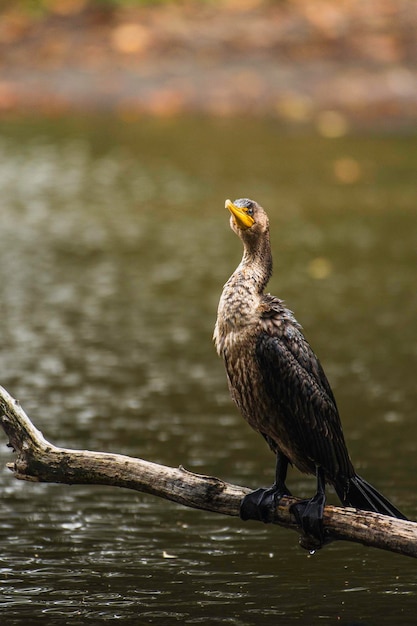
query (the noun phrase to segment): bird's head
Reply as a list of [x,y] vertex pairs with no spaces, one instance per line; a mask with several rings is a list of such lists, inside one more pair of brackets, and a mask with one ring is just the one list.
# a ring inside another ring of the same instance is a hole
[[231,228],[244,242],[252,239],[256,239],[263,234],[269,232],[269,221],[265,211],[261,206],[254,201],[246,198],[234,200],[234,203],[227,199],[224,206],[231,212],[230,223]]

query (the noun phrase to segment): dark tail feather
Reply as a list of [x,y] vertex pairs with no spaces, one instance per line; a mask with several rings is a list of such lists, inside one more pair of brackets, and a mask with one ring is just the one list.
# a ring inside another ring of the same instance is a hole
[[364,510],[372,511],[400,519],[407,519],[396,507],[364,479],[357,475],[355,475],[342,485],[335,485],[337,494],[344,505]]

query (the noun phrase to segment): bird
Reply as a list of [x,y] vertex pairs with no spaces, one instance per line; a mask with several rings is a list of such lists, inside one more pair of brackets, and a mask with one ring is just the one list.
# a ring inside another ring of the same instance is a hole
[[224,362],[231,396],[244,418],[252,428],[263,436],[276,458],[274,485],[268,488],[259,488],[243,497],[240,508],[240,517],[244,520],[251,519],[272,522],[276,507],[281,497],[292,494],[285,485],[289,464],[304,473],[316,475],[317,489],[314,496],[292,505],[291,509],[305,535],[314,538],[321,546],[324,541],[323,512],[326,499],[325,484],[332,485],[343,505],[379,513],[400,519],[407,519],[390,501],[356,473],[348,452],[334,395],[320,362],[310,346],[292,311],[287,308],[283,300],[264,292],[272,273],[272,257],[268,215],[256,201],[241,197],[233,202],[226,200],[225,207],[230,211],[230,228],[243,242],[243,256],[241,262],[225,284],[220,298],[213,338],[217,352]]

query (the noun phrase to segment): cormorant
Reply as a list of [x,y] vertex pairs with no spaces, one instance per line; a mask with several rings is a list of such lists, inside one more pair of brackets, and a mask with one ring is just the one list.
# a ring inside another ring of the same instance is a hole
[[272,273],[272,260],[269,231],[269,220],[263,208],[254,201],[244,198],[224,203],[231,213],[230,226],[243,242],[244,250],[242,261],[225,285],[220,299],[214,337],[217,352],[224,359],[231,396],[248,424],[263,436],[276,456],[275,484],[269,489],[257,489],[242,500],[240,512],[242,519],[259,519],[265,522],[271,521],[278,501],[283,495],[291,495],[285,484],[288,464],[317,477],[317,493],[313,498],[294,505],[292,509],[305,533],[323,542],[322,518],[325,501],[325,483],[332,484],[343,505],[376,512],[406,520],[404,515],[373,487],[356,474],[348,453],[334,396],[321,365],[302,332],[301,327],[283,301],[264,291]]

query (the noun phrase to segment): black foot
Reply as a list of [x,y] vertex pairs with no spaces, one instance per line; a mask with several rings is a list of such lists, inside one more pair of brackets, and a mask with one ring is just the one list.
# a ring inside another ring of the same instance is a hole
[[317,493],[312,499],[302,501],[292,505],[290,510],[295,516],[305,535],[312,538],[314,543],[317,542],[316,548],[321,547],[325,541],[325,537],[323,525],[323,513],[325,502],[325,493]]
[[250,493],[243,498],[240,507],[240,516],[242,520],[246,521],[250,519],[261,521],[265,523],[272,523],[275,511],[279,501],[284,495],[291,495],[287,489],[280,489],[274,484],[271,488],[260,488]]

